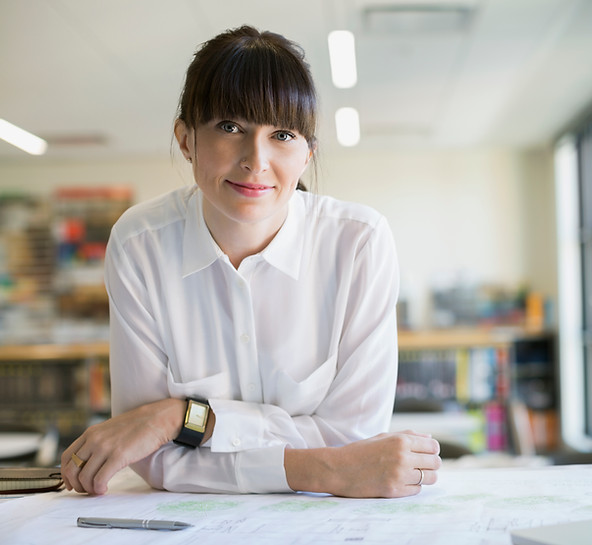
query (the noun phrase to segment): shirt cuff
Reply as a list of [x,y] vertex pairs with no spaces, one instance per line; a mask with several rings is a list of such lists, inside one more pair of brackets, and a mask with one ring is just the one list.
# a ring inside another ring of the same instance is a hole
[[213,452],[237,452],[245,450],[272,446],[264,442],[265,422],[259,404],[230,400],[216,400],[210,399],[209,403],[216,417],[216,421],[211,439],[203,446],[209,446]]
[[284,446],[267,447],[269,448],[248,450],[237,453],[236,463],[235,467],[237,483],[241,493],[283,493],[294,492],[289,486],[286,477],[284,465]]

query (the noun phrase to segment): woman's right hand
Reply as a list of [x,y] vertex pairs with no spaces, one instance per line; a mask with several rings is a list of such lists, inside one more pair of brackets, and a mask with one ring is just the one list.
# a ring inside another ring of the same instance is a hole
[[337,496],[362,498],[369,497],[395,498],[419,494],[422,485],[433,485],[437,480],[437,471],[441,466],[440,450],[439,443],[429,436],[411,431],[398,433],[387,433],[339,447],[314,449],[285,449],[285,466],[288,483],[293,490],[330,493]]
[[177,436],[182,425],[185,412],[186,401],[171,398],[162,400],[145,405],[121,414],[101,423],[90,427],[64,451],[61,460],[61,472],[67,489],[92,494],[105,494],[109,480],[121,469],[150,455],[163,445]]

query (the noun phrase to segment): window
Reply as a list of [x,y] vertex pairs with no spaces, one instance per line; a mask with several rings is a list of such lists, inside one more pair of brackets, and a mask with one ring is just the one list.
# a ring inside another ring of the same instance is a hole
[[565,136],[558,144],[555,151],[555,171],[557,214],[559,297],[558,305],[560,366],[561,418],[563,439],[569,446],[581,451],[592,451],[592,122],[584,130]]

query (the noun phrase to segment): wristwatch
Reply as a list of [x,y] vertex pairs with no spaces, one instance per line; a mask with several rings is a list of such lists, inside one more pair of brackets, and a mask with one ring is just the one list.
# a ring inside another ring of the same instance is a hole
[[187,398],[187,405],[184,422],[183,426],[180,433],[174,441],[177,444],[194,448],[200,445],[204,436],[210,410],[209,404],[207,400],[192,398]]

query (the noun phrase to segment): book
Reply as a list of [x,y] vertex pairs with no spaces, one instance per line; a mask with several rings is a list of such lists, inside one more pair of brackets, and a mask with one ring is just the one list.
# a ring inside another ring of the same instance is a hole
[[63,485],[63,480],[59,468],[21,467],[5,467],[0,469],[0,494],[15,494],[43,492],[59,490]]

